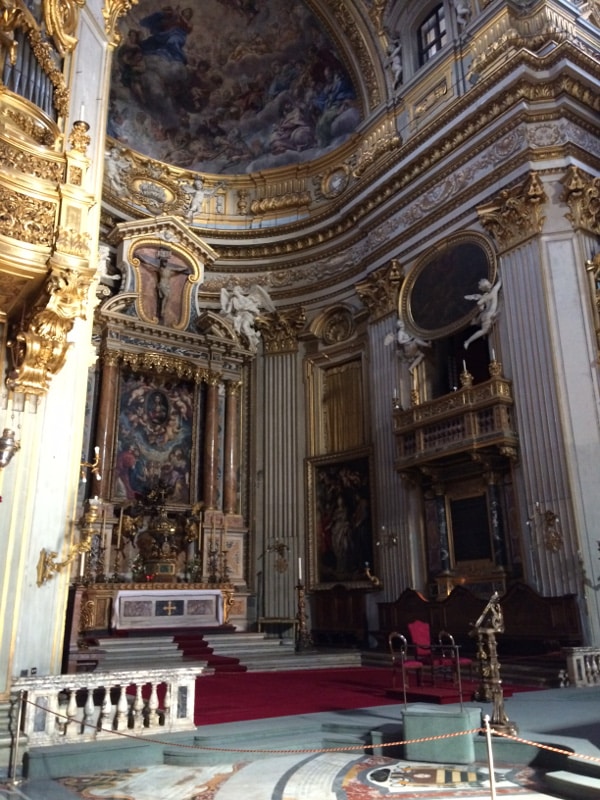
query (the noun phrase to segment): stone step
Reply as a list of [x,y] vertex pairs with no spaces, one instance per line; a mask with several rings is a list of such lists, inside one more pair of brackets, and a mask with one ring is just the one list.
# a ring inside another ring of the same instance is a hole
[[600,779],[585,775],[576,774],[572,772],[564,770],[546,773],[545,780],[550,788],[558,793],[560,797],[567,798],[575,798],[575,800],[598,800],[600,797]]

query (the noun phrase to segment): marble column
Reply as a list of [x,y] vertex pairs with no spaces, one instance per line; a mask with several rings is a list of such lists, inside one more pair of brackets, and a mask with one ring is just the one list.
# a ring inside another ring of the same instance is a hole
[[118,367],[119,359],[117,354],[107,351],[102,356],[101,386],[100,390],[95,445],[99,446],[100,470],[101,477],[92,493],[97,494],[101,497],[108,497],[111,493],[109,482],[110,478],[110,472],[108,466],[112,458],[114,446],[114,412],[118,383]]
[[241,383],[229,381],[226,386],[225,432],[224,447],[224,488],[223,509],[226,514],[237,514],[238,478],[239,450],[239,395]]
[[206,510],[215,510],[216,506],[218,462],[218,394],[219,380],[217,376],[209,376],[206,397],[205,439],[204,456],[204,476],[203,497]]

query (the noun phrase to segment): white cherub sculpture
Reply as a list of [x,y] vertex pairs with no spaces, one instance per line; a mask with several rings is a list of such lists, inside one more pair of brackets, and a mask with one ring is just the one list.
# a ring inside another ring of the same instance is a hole
[[483,278],[479,281],[478,286],[480,293],[469,295],[465,295],[465,299],[476,301],[479,312],[475,321],[481,328],[465,341],[464,348],[467,349],[471,343],[477,339],[487,335],[498,315],[498,296],[501,285],[500,277],[493,286],[488,279]]
[[245,337],[248,341],[252,350],[256,351],[260,337],[260,333],[255,327],[255,322],[262,309],[273,312],[275,307],[266,290],[261,285],[254,285],[245,293],[239,285],[235,285],[231,291],[225,288],[221,288],[221,312],[232,324],[236,333]]
[[426,355],[423,348],[431,347],[431,342],[426,341],[418,337],[413,336],[406,331],[403,320],[398,319],[397,324],[397,332],[388,334],[384,340],[384,344],[387,346],[395,341],[398,345],[405,360],[409,362],[408,369],[411,374],[423,360]]

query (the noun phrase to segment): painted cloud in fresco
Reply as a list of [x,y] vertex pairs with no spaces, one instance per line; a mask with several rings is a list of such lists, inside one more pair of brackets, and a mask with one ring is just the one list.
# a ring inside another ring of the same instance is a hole
[[245,173],[312,160],[340,144],[357,128],[361,115],[356,93],[349,77],[323,27],[302,3],[285,0],[205,0],[193,6],[183,7],[142,0],[120,25],[123,39],[114,56],[108,134],[142,154],[187,169],[210,173]]

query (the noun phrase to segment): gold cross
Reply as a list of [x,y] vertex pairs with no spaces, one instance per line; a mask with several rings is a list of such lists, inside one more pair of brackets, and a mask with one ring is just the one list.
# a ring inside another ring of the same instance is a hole
[[164,611],[168,612],[167,613],[169,617],[173,611],[177,610],[177,606],[172,604],[170,600],[168,603],[163,605],[163,611]]

